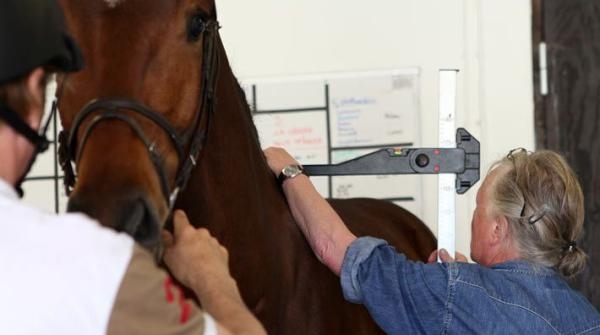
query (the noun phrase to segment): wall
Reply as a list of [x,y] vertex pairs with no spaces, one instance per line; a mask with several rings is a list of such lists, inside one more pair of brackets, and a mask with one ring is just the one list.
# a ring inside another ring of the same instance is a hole
[[[423,146],[437,146],[437,69],[454,67],[460,69],[457,102],[457,125],[466,128],[481,141],[482,174],[486,172],[490,164],[514,147],[534,148],[531,52],[531,11],[529,2],[520,0],[454,0],[450,1],[422,0],[373,0],[368,2],[353,0],[291,0],[285,1],[258,0],[250,2],[218,1],[219,20],[222,26],[221,33],[234,71],[239,78],[283,76],[329,72],[343,72],[418,67],[421,72],[421,142]],[[475,202],[476,188],[457,198],[457,250],[468,253],[470,237],[470,220]],[[437,179],[428,175],[423,181],[425,194],[432,194],[425,201],[424,219],[435,231],[437,218]]]

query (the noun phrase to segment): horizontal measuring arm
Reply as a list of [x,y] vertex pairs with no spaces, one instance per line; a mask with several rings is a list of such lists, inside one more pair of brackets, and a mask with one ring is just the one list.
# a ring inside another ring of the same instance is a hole
[[328,165],[304,165],[305,170],[309,176],[362,175],[412,174],[429,174],[452,173],[456,174],[456,192],[460,194],[464,193],[479,180],[480,154],[480,146],[477,140],[463,128],[458,128],[456,135],[457,148],[385,148],[338,164]]
[[372,175],[395,174],[414,174],[418,173],[427,174],[450,173],[463,173],[465,169],[465,150],[456,148],[384,148],[369,154],[352,159],[338,164],[330,165],[304,165],[305,170],[310,176],[327,175]]

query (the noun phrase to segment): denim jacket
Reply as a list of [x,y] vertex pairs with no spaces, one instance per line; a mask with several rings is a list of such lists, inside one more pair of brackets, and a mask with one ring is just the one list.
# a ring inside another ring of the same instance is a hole
[[342,267],[341,282],[345,298],[349,301],[363,304],[380,327],[390,334],[600,334],[600,314],[582,295],[575,291],[552,269],[533,265],[524,261],[512,261],[498,264],[490,268],[470,263],[442,263],[428,264],[410,261],[383,240],[367,237],[362,237],[354,241],[347,250]]

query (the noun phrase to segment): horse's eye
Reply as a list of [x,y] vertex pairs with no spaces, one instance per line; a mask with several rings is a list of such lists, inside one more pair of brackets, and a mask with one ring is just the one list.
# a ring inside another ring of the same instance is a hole
[[188,29],[188,41],[192,42],[197,41],[204,30],[205,28],[205,23],[204,18],[200,15],[194,15],[189,22]]

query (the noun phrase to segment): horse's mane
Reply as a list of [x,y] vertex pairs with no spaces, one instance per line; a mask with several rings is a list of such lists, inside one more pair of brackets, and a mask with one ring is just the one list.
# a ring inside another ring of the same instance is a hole
[[241,106],[244,113],[250,117],[251,131],[253,137],[257,142],[260,146],[260,140],[258,132],[256,127],[253,121],[253,116],[254,114],[247,100],[246,93],[243,89],[238,79],[234,74],[235,87],[238,94],[241,98],[239,102],[242,106]]

